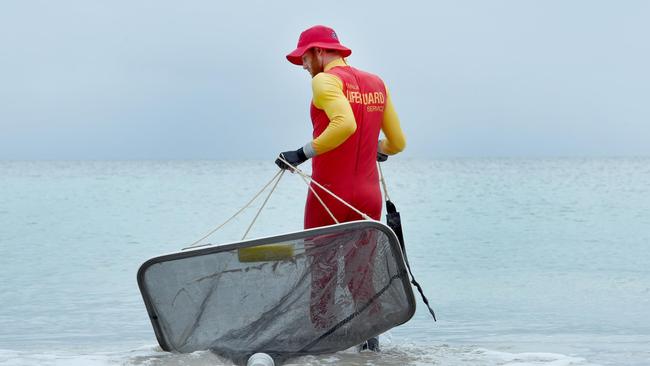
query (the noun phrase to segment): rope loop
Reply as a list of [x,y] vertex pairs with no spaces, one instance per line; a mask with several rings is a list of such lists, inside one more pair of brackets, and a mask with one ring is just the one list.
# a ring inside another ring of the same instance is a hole
[[[370,217],[347,202],[326,188],[316,181],[309,175],[305,173],[301,170],[291,164],[287,161],[281,156],[278,158],[291,168],[293,172],[297,173],[303,177],[303,179],[308,179],[312,183],[323,190],[334,198],[348,207],[358,214],[366,220],[370,220],[375,221]],[[319,197],[319,200],[324,207],[326,207],[324,203]],[[326,206],[327,211],[331,213]],[[339,223],[338,222],[335,218],[335,222]],[[313,189],[311,191],[315,193]]]
[[[199,244],[204,240],[226,225],[247,208],[273,183],[272,187],[258,211],[242,237],[243,241],[250,231],[268,201],[275,190],[285,171],[284,169],[280,169],[246,204],[225,221],[202,237],[183,249],[183,250],[193,248],[210,245],[208,244]],[[340,223],[310,183],[312,183],[319,188],[358,214],[364,219],[374,221],[371,217],[356,208],[319,183],[310,175],[304,172],[284,159],[281,155],[279,159],[290,167],[292,173],[298,173],[302,179],[324,208],[336,224]],[[380,167],[380,172],[381,180],[386,196],[388,195]]]
[[[275,189],[285,171],[279,170],[267,183],[241,208],[225,221],[209,232],[205,235],[188,246],[181,249],[184,250],[192,248],[206,246],[210,244],[198,244],[200,243],[227,224],[247,208],[260,196],[262,192],[266,190],[268,186],[275,181],[275,183],[271,191],[264,202],[262,209],[266,203]],[[247,235],[253,224],[259,215],[261,208],[260,209],[252,222],[249,226],[244,236],[245,237]]]

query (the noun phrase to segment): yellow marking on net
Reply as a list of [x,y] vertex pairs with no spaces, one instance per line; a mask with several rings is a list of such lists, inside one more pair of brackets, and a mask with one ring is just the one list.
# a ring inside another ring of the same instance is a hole
[[240,262],[253,262],[276,261],[288,259],[294,256],[294,248],[293,244],[269,244],[258,246],[238,249],[238,258]]

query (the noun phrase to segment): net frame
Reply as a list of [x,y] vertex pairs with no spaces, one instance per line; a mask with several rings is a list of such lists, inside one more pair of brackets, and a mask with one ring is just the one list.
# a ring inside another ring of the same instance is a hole
[[[159,321],[155,306],[150,295],[145,279],[146,271],[156,264],[196,257],[269,244],[303,239],[316,236],[340,233],[350,230],[369,229],[375,229],[385,234],[388,239],[388,244],[395,261],[404,290],[404,295],[409,308],[407,315],[404,320],[392,326],[401,325],[411,319],[415,312],[415,299],[411,287],[404,258],[399,240],[391,228],[378,221],[360,220],[284,234],[219,245],[211,245],[194,248],[188,248],[184,250],[155,257],[144,262],[139,269],[137,275],[137,282],[157,340],[161,348],[166,351],[178,351],[168,339]],[[289,356],[295,356],[301,354],[312,354],[308,351],[303,352],[295,352]]]

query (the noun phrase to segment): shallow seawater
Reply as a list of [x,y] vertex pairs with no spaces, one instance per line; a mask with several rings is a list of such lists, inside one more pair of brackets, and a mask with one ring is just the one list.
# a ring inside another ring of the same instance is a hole
[[[583,358],[561,354],[533,352],[515,353],[490,350],[474,346],[453,347],[446,344],[435,344],[432,348],[405,344],[385,346],[381,353],[361,352],[351,349],[325,356],[305,356],[289,360],[282,365],[288,366],[311,365],[417,365],[573,365],[594,365]],[[39,354],[30,352],[0,352],[0,360],[6,365],[41,365],[45,366],[82,365],[94,366],[113,365],[182,366],[222,365],[227,366],[235,364],[208,351],[201,351],[188,354],[175,354],[161,351],[157,346],[148,349],[144,348],[127,352],[75,353],[59,351]]]
[[[349,350],[330,355],[303,357],[286,362],[292,365],[646,365],[650,363],[650,159],[457,159],[418,161],[390,160],[384,166],[389,192],[402,214],[408,253],[415,274],[435,308],[440,321],[434,323],[420,302],[413,320],[381,336],[381,354]],[[230,365],[210,351],[181,355],[159,350],[135,280],[137,268],[148,258],[177,250],[195,241],[243,206],[276,172],[270,162],[205,161],[140,162],[0,162],[0,358],[1,365]],[[258,237],[300,230],[306,187],[298,176],[285,175],[248,237]],[[259,207],[259,202],[209,239],[212,243],[238,241]]]

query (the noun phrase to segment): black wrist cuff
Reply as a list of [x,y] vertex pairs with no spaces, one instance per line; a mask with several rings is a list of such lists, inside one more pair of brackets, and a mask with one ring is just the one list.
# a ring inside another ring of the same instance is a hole
[[296,151],[296,152],[298,156],[302,161],[306,161],[308,159],[305,153],[304,152],[303,147],[302,147],[297,150]]

